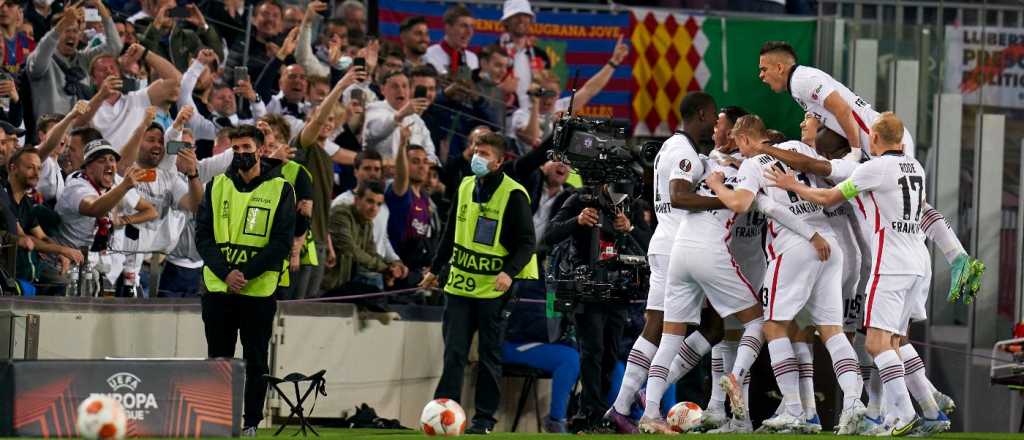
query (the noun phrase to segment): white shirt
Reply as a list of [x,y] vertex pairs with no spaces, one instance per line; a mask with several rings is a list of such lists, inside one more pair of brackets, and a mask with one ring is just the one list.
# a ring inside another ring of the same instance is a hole
[[[101,195],[96,190],[82,175],[80,171],[68,176],[65,189],[55,206],[55,210],[62,220],[55,238],[61,244],[76,248],[91,247],[96,233],[96,226],[97,218],[80,214],[79,208],[83,199],[90,196],[97,197]],[[134,189],[130,189],[114,209],[114,211],[133,212],[141,197],[138,192]],[[115,185],[119,182],[120,178],[115,178]],[[115,215],[113,211],[107,217]]]
[[[182,83],[180,92],[177,102],[179,108],[186,106],[196,107],[192,94],[199,77],[206,67],[199,61],[195,60],[182,76]],[[193,137],[197,140],[215,140],[217,132],[221,127],[195,110],[187,123],[189,128],[193,131]],[[254,119],[241,120],[236,113],[226,117],[231,121],[232,126],[237,126],[241,124],[255,124],[255,120],[267,114],[267,108],[261,100],[257,100],[249,105]]]
[[[383,256],[386,261],[399,261],[400,258],[391,245],[387,231],[387,227],[389,216],[389,210],[386,204],[382,204],[377,215],[373,220],[372,229],[375,247],[377,254]],[[336,197],[331,203],[330,208],[332,209],[336,206],[353,204],[355,196],[353,191],[349,190]]]
[[56,159],[52,157],[48,157],[42,163],[39,176],[39,182],[37,188],[45,201],[58,199],[64,190],[65,184],[61,169]]
[[671,193],[670,188],[672,180],[684,180],[693,185],[698,184],[704,173],[704,161],[699,157],[691,140],[685,135],[678,132],[665,142],[654,160],[654,193],[653,197],[656,216],[658,222],[649,245],[648,255],[670,255],[677,232],[684,220],[686,210],[671,208]]
[[[439,43],[428,47],[426,52],[423,57],[423,60],[430,64],[442,75],[448,75],[451,59]],[[465,65],[459,68],[462,69],[468,66],[471,71],[479,68],[479,62],[476,54],[468,50],[464,50],[463,54]]]
[[[737,191],[744,190],[756,194],[762,190],[771,200],[783,206],[823,236],[833,234],[821,206],[802,199],[795,194],[769,185],[763,174],[771,169],[787,172],[791,171],[786,165],[772,157],[762,154],[746,160],[741,164],[737,177]],[[806,244],[807,240],[785,225],[777,225],[775,221],[769,221],[768,226],[771,242],[767,246],[770,259],[796,245]],[[777,148],[797,152],[811,157],[820,158],[814,149],[798,141],[789,141],[776,145]],[[816,176],[809,176],[800,172],[797,179],[813,187],[825,187]]]
[[[385,160],[394,160],[397,154],[400,140],[400,134],[394,117],[397,112],[387,101],[378,101],[367,105],[363,132],[365,148],[379,152]],[[422,146],[426,151],[429,159],[435,163],[439,163],[436,154],[436,149],[430,136],[430,132],[421,117],[415,113],[405,117],[402,121],[402,125],[412,124],[411,131],[410,144]]]
[[146,109],[151,105],[147,89],[141,89],[122,96],[112,105],[104,100],[92,120],[92,124],[119,153],[143,120],[145,116]]
[[[285,106],[283,102],[285,99],[283,92],[279,92],[279,93],[271,97],[270,102],[266,104],[266,112],[272,114],[285,115]],[[303,101],[297,105],[298,110],[303,117],[309,114],[310,109],[312,108],[312,104],[307,101]],[[296,116],[296,115],[289,113],[290,116]]]
[[550,195],[546,183],[541,191],[537,210],[532,217],[536,237],[543,237],[544,234],[551,218],[551,213],[555,200],[564,189],[558,187],[558,191]]
[[[791,75],[788,84],[791,95],[794,99],[805,111],[813,114],[828,128],[846,138],[846,134],[833,114],[825,108],[824,103],[830,94],[836,92],[841,99],[847,103],[852,110],[855,121],[858,127],[861,150],[868,154],[870,126],[881,116],[867,101],[855,94],[848,88],[823,71],[812,67],[796,65]],[[907,154],[913,157],[914,153],[912,139],[907,139],[905,143],[907,147]],[[904,137],[910,137],[909,132],[905,130]]]
[[837,186],[848,199],[859,193],[865,205],[868,221],[872,226],[873,232],[869,239],[873,272],[879,274],[899,274],[924,276],[929,269],[930,260],[919,223],[922,215],[926,183],[923,167],[914,159],[901,154],[885,154],[862,164],[853,172],[852,176]]
[[[554,126],[554,118],[556,113],[568,111],[569,107],[570,97],[564,97],[556,100],[552,112],[538,115],[541,132],[541,142],[545,141],[552,135]],[[520,153],[524,153],[532,150],[534,146],[525,144],[515,131],[524,129],[528,126],[530,117],[530,109],[521,107],[513,112],[511,123],[512,131],[509,136],[515,138]]]

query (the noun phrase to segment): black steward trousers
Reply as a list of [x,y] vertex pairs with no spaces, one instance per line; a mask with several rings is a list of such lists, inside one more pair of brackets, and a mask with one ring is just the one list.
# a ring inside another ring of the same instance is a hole
[[213,358],[234,358],[236,343],[240,335],[243,352],[242,356],[246,362],[246,378],[244,392],[244,406],[243,427],[257,426],[263,417],[262,413],[267,392],[267,382],[263,376],[269,373],[268,355],[274,317],[276,313],[276,300],[274,295],[262,298],[238,294],[205,292],[201,297],[202,315],[208,348],[208,357]]
[[580,354],[581,391],[579,405],[579,415],[591,422],[600,419],[608,409],[605,398],[611,385],[610,378],[620,351],[628,313],[628,304],[583,303],[581,309],[575,316]]
[[479,359],[473,423],[482,423],[492,427],[496,422],[495,416],[500,400],[500,381],[502,377],[502,346],[510,308],[510,298],[514,297],[517,282],[513,282],[512,287],[501,297],[490,299],[478,299],[446,294],[446,303],[443,318],[444,358],[442,375],[435,391],[434,398],[448,398],[460,402],[465,369],[472,340],[473,334],[479,331],[478,346],[478,355]]

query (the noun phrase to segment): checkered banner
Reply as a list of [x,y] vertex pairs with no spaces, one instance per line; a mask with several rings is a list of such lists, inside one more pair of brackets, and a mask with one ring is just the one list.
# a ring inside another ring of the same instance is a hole
[[630,25],[630,40],[635,51],[633,71],[633,99],[631,113],[635,125],[634,136],[669,136],[679,123],[679,104],[688,91],[704,90],[712,74],[703,58],[710,44],[703,30],[704,17],[656,10],[633,9]]
[[758,78],[758,54],[760,46],[767,40],[782,40],[790,42],[796,50],[801,62],[811,63],[816,25],[812,19],[788,19],[781,21],[767,19],[714,17],[698,14],[632,7],[628,34],[633,50],[633,61],[630,114],[635,136],[669,136],[680,124],[679,106],[684,96],[691,91],[705,91],[713,95],[720,106],[739,105],[752,112],[760,114],[771,127],[780,129],[793,136],[797,133],[802,112],[788,95],[772,93]]

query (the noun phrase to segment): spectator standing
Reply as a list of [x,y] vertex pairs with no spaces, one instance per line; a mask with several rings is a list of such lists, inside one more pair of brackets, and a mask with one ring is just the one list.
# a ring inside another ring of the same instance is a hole
[[[57,202],[56,211],[62,220],[55,238],[58,243],[78,249],[86,248],[92,252],[106,252],[115,228],[147,222],[157,217],[156,209],[139,195],[134,186],[146,175],[146,171],[130,167],[125,172],[125,177],[121,180],[117,175],[117,163],[122,157],[106,140],[99,139],[86,144],[83,169],[68,176],[65,190]],[[134,210],[135,214],[124,214]]]
[[385,100],[368,104],[363,131],[366,148],[379,152],[386,161],[395,160],[399,145],[398,126],[411,126],[411,136],[410,143],[417,145],[426,152],[431,161],[437,162],[435,148],[430,136],[430,132],[420,115],[429,105],[428,98],[412,98],[408,78],[402,71],[388,73],[382,80],[382,91]]
[[[381,205],[377,214],[373,219],[373,239],[376,253],[389,261],[401,260],[391,244],[388,232],[388,225],[390,214],[387,204]],[[354,168],[357,187],[366,182],[381,180],[383,163],[380,154],[374,151],[363,151],[356,156]],[[341,205],[352,205],[355,201],[356,195],[353,190],[348,190],[336,197],[331,204],[331,209]],[[382,190],[381,195],[386,194]]]
[[310,297],[318,296],[325,268],[334,267],[336,257],[327,228],[329,205],[332,198],[333,178],[333,167],[331,155],[325,151],[323,146],[330,128],[325,129],[339,103],[342,92],[351,85],[366,79],[366,70],[359,68],[350,70],[334,87],[321,106],[317,108],[309,122],[305,125],[296,137],[291,140],[290,146],[296,150],[296,161],[306,167],[312,175],[313,185],[311,227],[316,250],[318,266],[303,266],[296,287],[300,293]]
[[[176,100],[180,92],[181,75],[168,60],[137,44],[130,47],[119,62],[114,56],[104,54],[95,58],[90,67],[90,72],[93,82],[98,85],[102,84],[100,91],[90,101],[91,123],[102,133],[104,138],[120,151],[143,117],[145,109],[151,106],[162,107]],[[151,82],[144,89],[138,90],[138,80],[126,76],[122,66],[126,61],[129,65],[140,61],[144,63],[161,78]]]
[[76,101],[80,99],[89,99],[91,95],[84,81],[87,77],[87,72],[94,58],[101,54],[115,56],[121,54],[122,46],[109,11],[103,2],[97,2],[96,6],[101,16],[106,41],[102,45],[79,51],[78,46],[83,32],[84,12],[81,7],[67,7],[56,27],[48,32],[40,39],[36,48],[28,57],[26,69],[30,80],[32,93],[33,117],[47,113],[64,114],[69,112]]
[[428,47],[424,58],[430,64],[442,75],[446,75],[454,79],[464,74],[467,79],[472,71],[478,68],[479,64],[476,54],[468,50],[474,31],[474,19],[470,10],[461,4],[450,7],[443,15],[444,26],[444,35],[441,42]]
[[404,56],[406,67],[411,68],[417,67],[426,63],[425,55],[430,45],[429,29],[426,18],[422,16],[413,16],[405,19],[400,25],[400,39],[402,46],[402,52]]
[[204,16],[209,19],[219,35],[226,41],[229,42],[229,47],[233,50],[244,46],[234,43],[245,39],[245,34],[246,24],[249,18],[246,10],[246,6],[244,0],[223,0],[206,2],[202,4]]
[[121,18],[117,18],[115,21],[115,27],[120,38],[122,45],[129,46],[133,44],[139,43],[138,37],[134,25]]
[[312,30],[317,21],[322,17],[320,13],[327,10],[327,3],[320,1],[312,1],[308,5],[304,16],[300,24],[300,31],[295,56],[297,62],[304,67],[309,74],[324,77],[328,77],[331,73],[331,69],[344,70],[350,66],[352,60],[350,56],[343,60],[344,51],[348,45],[348,30],[344,20],[336,18],[328,19],[323,22],[323,28],[316,42],[316,48],[313,47]]
[[140,0],[139,3],[141,8],[138,12],[127,19],[128,22],[134,24],[141,21],[143,24],[157,16],[161,8],[168,5],[174,5],[174,0]]
[[179,70],[185,70],[189,65],[189,59],[195,56],[203,47],[211,49],[216,53],[221,54],[224,50],[221,38],[213,27],[209,26],[197,5],[193,4],[185,5],[190,15],[182,20],[169,17],[169,13],[175,2],[160,8],[157,16],[150,24],[139,41],[148,49],[169,60]]
[[301,120],[305,118],[311,106],[307,100],[308,84],[305,70],[301,65],[291,64],[284,69],[279,80],[279,93],[271,97],[266,106],[268,113],[287,115]]
[[324,284],[325,296],[336,296],[336,294],[355,294],[382,291],[387,283],[397,279],[404,279],[408,274],[408,270],[398,258],[384,256],[378,253],[373,236],[374,221],[384,203],[384,185],[380,181],[370,180],[361,183],[354,193],[353,204],[340,204],[331,208],[329,229],[339,262],[325,275]]
[[[516,93],[518,82],[514,75],[509,74],[510,62],[509,56],[501,46],[494,44],[482,48],[479,57],[480,68],[473,72],[472,81],[475,87],[475,101],[472,106],[477,110],[475,114],[487,121],[493,129],[504,131],[505,122],[508,111],[508,98]],[[457,153],[450,150],[449,154]]]
[[551,64],[546,53],[542,50],[534,46],[534,42],[530,32],[530,27],[533,23],[535,16],[528,0],[506,0],[503,5],[503,10],[501,21],[506,33],[501,36],[499,42],[509,55],[512,61],[512,73],[518,79],[515,101],[511,107],[528,108],[531,102],[527,93],[533,81],[533,73],[551,68]]
[[0,72],[0,98],[5,99],[0,105],[0,119],[20,127],[24,121],[24,107],[14,77],[4,71]]
[[[31,194],[39,181],[39,174],[41,166],[38,151],[32,148],[26,148],[14,153],[7,167],[8,172],[4,187],[13,211],[17,219],[20,232],[30,237],[33,243],[31,250],[19,246],[18,251],[17,277],[21,283],[22,293],[35,292],[34,283],[63,284],[67,281],[63,276],[67,271],[71,263],[80,264],[84,257],[79,250],[70,247],[58,245],[48,237],[40,226],[34,200]],[[47,289],[53,294],[58,294],[57,290]]]
[[425,187],[428,183],[430,163],[426,151],[419,145],[410,144],[406,139],[402,139],[395,165],[395,179],[385,194],[385,201],[391,214],[388,223],[388,233],[393,247],[403,262],[412,270],[408,281],[409,285],[419,284],[421,270],[428,267],[436,251],[436,240],[439,231],[432,222],[433,213],[430,196]]
[[51,29],[51,25],[55,16],[63,10],[63,2],[51,0],[33,0],[25,2],[23,12],[25,21],[31,25],[33,30],[33,36],[37,37],[45,35]]
[[18,149],[18,138],[24,135],[25,131],[16,127],[8,122],[0,120],[0,168],[5,174],[8,160]]
[[[192,129],[197,140],[214,140],[218,131],[224,127],[231,127],[242,124],[253,124],[255,119],[267,114],[267,109],[256,93],[249,80],[235,79],[235,88],[223,83],[214,83],[200,97],[207,107],[209,116],[205,116],[199,111],[194,112],[187,120],[188,127]],[[202,49],[182,77],[181,89],[176,100],[180,110],[188,107],[197,108],[195,90],[203,76],[209,73],[217,61],[216,53],[209,49]],[[248,105],[248,112],[254,119],[243,119],[238,115],[236,95],[243,97],[243,105]]]
[[521,152],[528,151],[550,137],[554,129],[554,122],[565,112],[569,110],[570,100],[574,106],[573,112],[583,109],[607,85],[615,71],[628,55],[629,49],[620,36],[610,59],[600,70],[577,90],[574,98],[568,96],[559,98],[562,89],[559,80],[549,71],[538,72],[534,77],[534,82],[528,93],[532,103],[528,108],[521,107],[513,113],[511,126]]
[[[249,42],[249,63],[250,75],[258,75],[264,68],[269,60],[273,59],[283,45],[288,34],[284,30],[283,18],[284,6],[279,0],[262,0],[256,5],[252,27],[252,37]],[[244,37],[235,41],[232,52],[244,52]]]
[[52,207],[63,192],[65,184],[64,177],[59,166],[58,159],[64,152],[67,134],[74,121],[87,112],[88,104],[84,101],[79,101],[72,110],[64,117],[56,120],[56,115],[45,115],[40,118],[40,123],[38,127],[43,134],[39,136],[41,142],[38,147],[37,153],[41,160],[41,168],[37,189],[46,205]]
[[[441,273],[443,266],[449,266],[444,290],[447,298],[443,320],[443,330],[445,347],[443,372],[435,392],[434,398],[448,398],[461,401],[464,372],[473,335],[479,330],[478,345],[479,365],[476,384],[476,410],[468,434],[489,434],[496,423],[495,414],[498,408],[502,363],[502,347],[511,297],[515,297],[515,279],[537,279],[539,275],[535,253],[535,237],[529,219],[530,214],[528,198],[522,186],[500,171],[505,155],[503,138],[492,134],[483,136],[476,146],[472,166],[475,176],[463,178],[458,191],[458,199],[449,212],[442,244],[428,271],[423,276],[420,287],[437,287],[436,273]],[[492,262],[489,271],[463,262],[470,260],[486,259]]]
[[201,302],[209,358],[233,357],[240,332],[243,348],[243,358],[247,361],[243,424],[243,436],[255,436],[257,426],[262,419],[267,387],[264,374],[268,373],[268,350],[276,307],[275,294],[294,230],[295,212],[294,191],[284,179],[264,168],[257,152],[263,143],[262,133],[253,126],[241,126],[230,135],[234,154],[229,174],[217,176],[205,189],[203,201],[198,212],[196,242],[204,263],[204,289]]
[[0,5],[0,34],[2,46],[2,61],[0,65],[9,75],[15,75],[20,72],[27,60],[28,56],[35,48],[35,40],[20,28],[24,16],[20,2],[16,0],[1,0]]
[[345,22],[350,32],[354,30],[366,35],[368,31],[367,26],[366,8],[362,1],[356,0],[346,0],[337,5],[334,16],[342,18]]

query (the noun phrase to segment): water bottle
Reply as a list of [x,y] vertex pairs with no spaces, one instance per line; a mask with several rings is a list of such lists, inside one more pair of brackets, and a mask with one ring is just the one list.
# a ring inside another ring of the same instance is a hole
[[66,286],[65,292],[65,296],[77,296],[78,292],[79,274],[79,266],[75,265],[70,268],[68,276],[70,282]]

